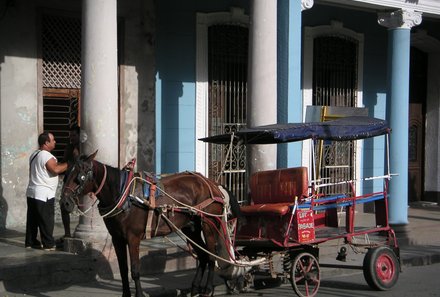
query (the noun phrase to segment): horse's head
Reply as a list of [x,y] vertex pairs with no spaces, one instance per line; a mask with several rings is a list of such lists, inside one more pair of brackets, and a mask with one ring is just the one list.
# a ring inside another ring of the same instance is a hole
[[60,202],[65,208],[68,212],[72,212],[75,206],[79,204],[79,197],[93,191],[94,184],[93,169],[93,161],[98,151],[95,151],[94,153],[88,156],[82,156],[79,158],[77,158],[73,165],[70,169],[65,182],[62,189]]

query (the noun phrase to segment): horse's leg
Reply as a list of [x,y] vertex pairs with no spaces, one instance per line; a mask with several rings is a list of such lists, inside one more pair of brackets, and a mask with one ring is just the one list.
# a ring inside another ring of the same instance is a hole
[[[191,242],[190,243],[195,252],[197,256],[197,261],[196,272],[192,282],[191,291],[191,296],[197,296],[201,291],[201,283],[203,280],[204,273],[206,269],[207,261],[206,253],[205,253],[198,247]],[[197,220],[192,222],[195,224],[182,230],[185,234],[187,236],[198,245],[205,248],[205,244],[201,236],[201,229],[200,222],[201,221]]]
[[208,273],[206,285],[204,291],[205,296],[213,296],[214,294],[214,277],[215,273],[214,271],[215,265],[215,261],[211,260],[208,260]]
[[128,276],[128,266],[127,259],[126,244],[124,240],[120,239],[119,240],[112,236],[112,240],[117,258],[121,277],[123,290],[123,297],[127,297],[131,296],[131,295]]
[[141,285],[140,280],[140,268],[139,249],[141,237],[133,235],[128,237],[129,252],[130,256],[131,270],[131,276],[135,283],[136,293],[135,297],[139,297],[144,296],[143,294]]
[[206,253],[205,253],[201,251],[197,248],[195,248],[198,259],[197,267],[196,270],[196,274],[193,280],[191,290],[191,296],[195,296],[198,295],[204,291],[202,288],[202,283],[206,268],[208,261],[207,263],[208,258],[206,257]]
[[[214,296],[214,276],[215,260],[211,256],[204,252],[203,253],[206,258],[205,260],[208,265],[208,272],[206,284],[203,290],[205,296]],[[203,223],[202,229],[206,244],[206,248],[210,253],[216,254],[216,246],[218,237],[216,232],[213,227],[210,223]],[[212,220],[211,223],[215,223]]]

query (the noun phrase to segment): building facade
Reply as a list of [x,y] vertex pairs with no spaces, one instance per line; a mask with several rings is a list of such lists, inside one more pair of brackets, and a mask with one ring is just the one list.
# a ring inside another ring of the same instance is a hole
[[[440,4],[433,0],[364,0],[293,0],[263,1],[219,0],[214,1],[92,0],[45,1],[3,0],[0,5],[0,41],[1,163],[0,228],[11,228],[25,223],[26,204],[25,193],[28,176],[28,157],[37,146],[37,135],[44,130],[55,130],[61,154],[70,126],[80,123],[82,133],[82,153],[90,153],[98,149],[98,160],[119,167],[135,156],[138,168],[163,174],[193,169],[215,179],[223,169],[223,181],[243,191],[247,172],[268,169],[306,165],[308,152],[301,144],[266,146],[248,152],[237,149],[232,160],[225,167],[223,150],[200,142],[198,138],[247,126],[305,121],[308,105],[365,108],[370,116],[387,119],[393,129],[391,147],[391,171],[399,174],[392,181],[389,219],[396,224],[407,224],[407,202],[422,200],[437,202],[440,189],[439,171],[440,155],[437,149],[439,139],[440,81]],[[383,142],[364,142],[364,155],[357,155],[353,165],[357,176],[377,175],[384,164]]]

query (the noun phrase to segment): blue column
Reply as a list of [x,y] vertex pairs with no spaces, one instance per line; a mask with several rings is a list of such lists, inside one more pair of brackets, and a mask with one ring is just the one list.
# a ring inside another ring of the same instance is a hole
[[389,220],[391,224],[408,224],[408,132],[409,110],[409,71],[410,49],[410,29],[402,28],[389,29],[388,38],[388,108],[387,112],[390,125],[392,129],[390,148],[390,165],[392,173],[398,173],[399,175],[391,179],[389,191],[390,196],[389,203]]
[[[301,81],[301,35],[302,17],[301,12],[302,10],[301,1],[295,0],[278,0],[278,47],[277,51],[278,57],[278,80],[277,84],[278,94],[277,119],[279,123],[298,122],[302,122],[302,104]],[[301,166],[301,143],[290,143],[287,145],[278,145],[278,150],[277,167],[281,168],[286,167]]]
[[409,73],[410,51],[410,29],[420,24],[422,20],[422,13],[403,9],[388,13],[379,13],[378,18],[378,23],[388,28],[388,60],[387,115],[392,130],[390,148],[390,165],[392,173],[399,174],[391,180],[389,191],[390,196],[389,203],[389,220],[390,224],[399,225],[404,225],[408,224],[408,132],[409,110]]

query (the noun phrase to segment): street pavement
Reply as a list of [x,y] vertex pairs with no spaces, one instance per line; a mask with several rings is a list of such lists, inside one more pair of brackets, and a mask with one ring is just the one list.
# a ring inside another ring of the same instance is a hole
[[[115,264],[105,263],[109,258],[102,254],[96,253],[85,255],[78,255],[61,251],[47,251],[24,248],[24,230],[5,230],[0,233],[0,296],[121,296],[121,283],[111,266]],[[186,296],[189,291],[194,274],[195,260],[185,254],[181,249],[185,247],[184,242],[173,234],[169,239],[159,238],[143,241],[141,249],[146,251],[141,258],[142,266],[142,274],[141,281],[144,292],[152,297]],[[399,239],[403,274],[406,267],[440,263],[440,208],[437,204],[429,203],[417,203],[408,208],[408,214],[409,224],[395,229]],[[335,258],[341,242],[332,240],[320,245],[320,263],[335,263]],[[322,278],[331,275],[349,273],[353,270],[329,268],[322,268]],[[353,265],[362,265],[362,260],[359,255],[349,253],[346,264]],[[216,295],[226,294],[226,288],[218,276],[215,280],[216,288]],[[63,233],[61,224],[56,224],[55,236],[59,237]],[[360,220],[367,220],[371,214],[360,214]],[[130,284],[134,291],[134,283]]]

